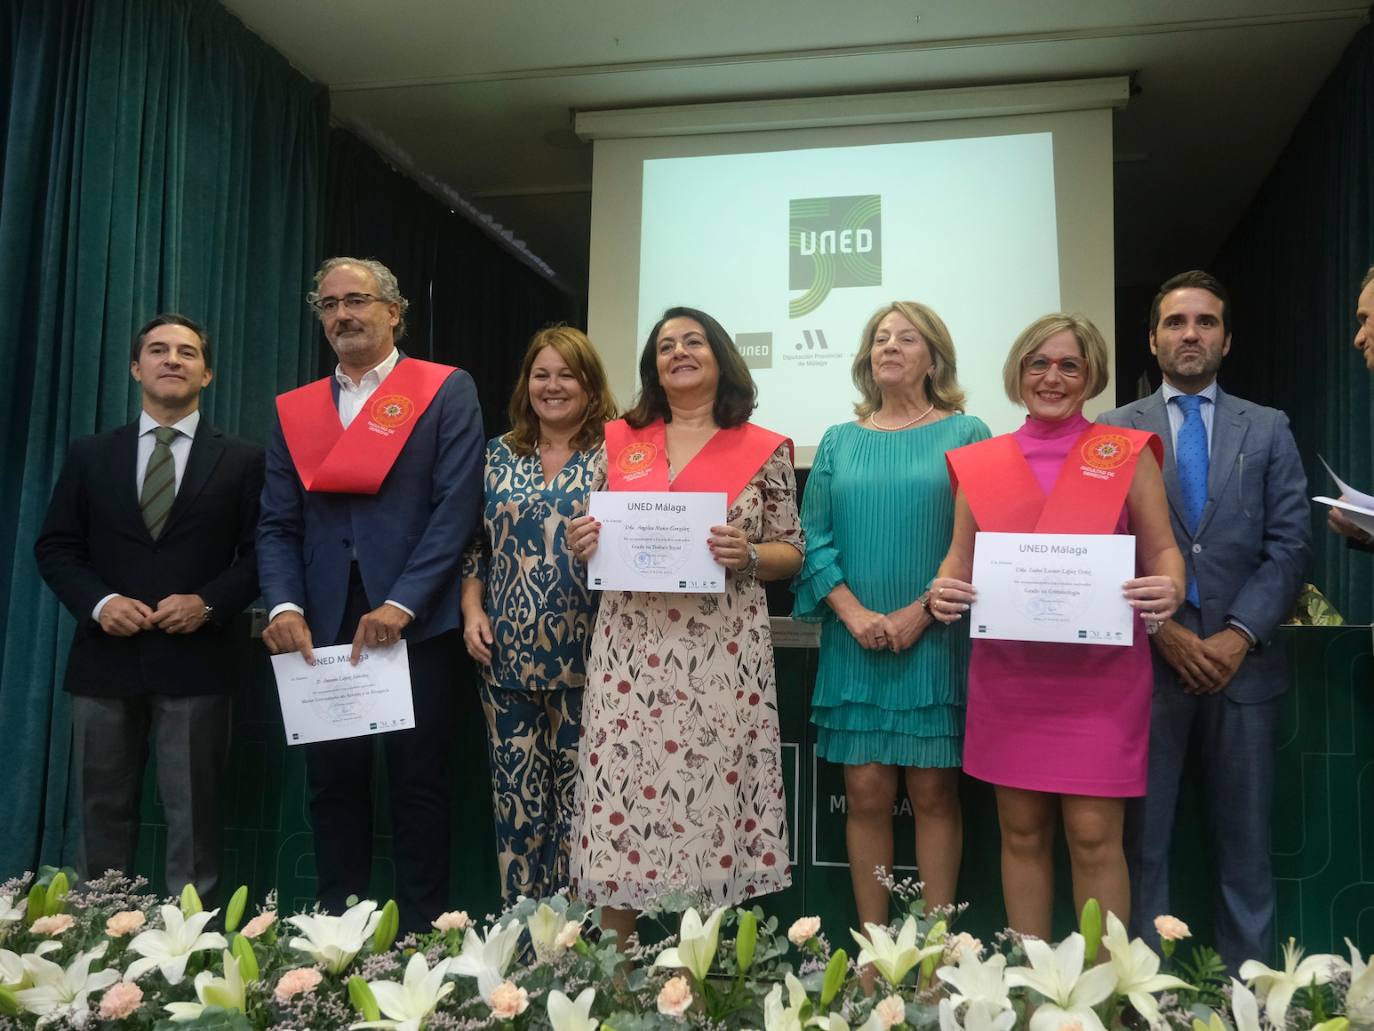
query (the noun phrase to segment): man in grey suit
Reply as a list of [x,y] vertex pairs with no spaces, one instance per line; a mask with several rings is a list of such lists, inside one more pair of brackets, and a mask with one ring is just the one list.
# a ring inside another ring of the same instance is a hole
[[1150,308],[1149,343],[1163,374],[1162,390],[1101,417],[1100,422],[1154,431],[1165,442],[1164,476],[1175,534],[1188,569],[1187,601],[1154,637],[1154,680],[1148,794],[1128,807],[1127,852],[1132,869],[1132,920],[1134,932],[1154,942],[1153,917],[1169,911],[1169,851],[1180,779],[1191,748],[1201,763],[1215,860],[1215,943],[1232,973],[1247,957],[1269,961],[1273,954],[1274,895],[1270,857],[1270,828],[1276,724],[1286,680],[1285,656],[1273,636],[1290,612],[1309,557],[1310,523],[1304,471],[1284,413],[1228,395],[1215,383],[1218,370],[1231,345],[1229,299],[1221,283],[1205,272],[1191,270],[1164,282]]

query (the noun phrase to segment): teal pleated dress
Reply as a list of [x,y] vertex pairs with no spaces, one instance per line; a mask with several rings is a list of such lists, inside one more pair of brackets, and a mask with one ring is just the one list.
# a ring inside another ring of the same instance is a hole
[[794,581],[794,618],[821,623],[821,646],[810,720],[818,727],[817,754],[829,762],[853,765],[872,763],[932,768],[960,766],[969,650],[967,620],[948,627],[934,622],[911,649],[898,653],[863,649],[823,599],[843,582],[866,608],[887,613],[915,601],[934,576],[947,551],[953,528],[953,505],[944,452],[990,437],[987,427],[977,418],[957,413],[930,424],[896,432],[876,431],[852,422],[830,427],[823,436],[804,490],[801,520],[808,544],[805,565]]

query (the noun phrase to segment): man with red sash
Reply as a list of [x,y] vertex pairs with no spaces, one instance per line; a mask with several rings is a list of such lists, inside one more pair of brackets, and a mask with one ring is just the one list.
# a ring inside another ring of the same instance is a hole
[[1270,816],[1278,713],[1287,678],[1286,660],[1273,635],[1291,611],[1309,556],[1310,521],[1303,467],[1284,413],[1228,395],[1216,385],[1217,372],[1231,345],[1229,300],[1221,283],[1203,271],[1191,271],[1165,281],[1150,309],[1149,343],[1164,376],[1160,391],[1101,417],[1103,423],[1152,431],[1165,441],[1164,479],[1174,533],[1187,565],[1187,600],[1153,638],[1154,680],[1148,794],[1128,809],[1126,841],[1132,872],[1134,933],[1154,940],[1153,916],[1169,911],[1169,851],[1180,778],[1191,748],[1200,762],[1217,865],[1215,942],[1233,974],[1246,958],[1273,959],[1274,886],[1270,857]]
[[[299,651],[313,663],[313,645],[351,644],[354,662],[364,648],[384,648],[407,641],[416,727],[382,736],[387,762],[398,900],[402,931],[425,929],[448,905],[450,791],[447,760],[454,720],[454,673],[461,648],[457,570],[461,550],[479,518],[484,440],[478,399],[470,376],[451,367],[407,357],[397,349],[407,305],[389,268],[372,259],[330,258],[314,277],[318,288],[308,297],[339,360],[335,375],[281,395],[268,451],[258,542],[261,585],[270,610],[264,641],[273,653]],[[372,836],[372,737],[360,737],[305,746],[321,904],[340,913],[348,896],[368,893]]]

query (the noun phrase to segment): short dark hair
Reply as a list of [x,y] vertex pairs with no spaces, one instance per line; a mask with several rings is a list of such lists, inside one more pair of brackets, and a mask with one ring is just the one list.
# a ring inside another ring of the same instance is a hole
[[650,332],[640,358],[641,389],[634,406],[625,416],[627,423],[634,428],[640,428],[659,419],[671,422],[671,411],[657,372],[657,339],[664,324],[674,318],[691,318],[702,326],[719,370],[719,378],[713,410],[714,420],[720,428],[729,428],[746,422],[757,404],[757,390],[747,366],[728,334],[712,316],[694,308],[675,306],[666,310]]
[[1362,291],[1374,281],[1374,266],[1371,266],[1365,274],[1360,286],[1360,290]]
[[1166,295],[1175,290],[1189,288],[1203,289],[1211,293],[1222,302],[1222,321],[1224,333],[1229,336],[1231,332],[1231,318],[1229,294],[1217,278],[1205,271],[1196,269],[1180,273],[1169,278],[1160,287],[1151,304],[1149,314],[1149,332],[1153,334],[1158,326],[1162,302]]
[[146,335],[155,328],[165,325],[177,325],[191,330],[199,339],[204,360],[207,369],[213,369],[211,347],[207,332],[198,322],[186,316],[175,313],[160,313],[152,318],[135,333],[131,344],[130,361],[135,364],[140,357]]

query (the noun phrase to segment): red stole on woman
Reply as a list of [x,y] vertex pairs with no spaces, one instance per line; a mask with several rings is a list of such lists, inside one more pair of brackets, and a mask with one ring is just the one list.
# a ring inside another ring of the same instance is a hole
[[950,451],[946,456],[952,488],[956,494],[962,489],[979,530],[997,532],[1027,532],[1109,534],[1115,531],[1141,452],[1148,446],[1162,466],[1163,450],[1159,437],[1147,431],[1093,424],[1072,445],[1047,499],[1012,435],[1007,434]]
[[785,442],[791,455],[792,442],[784,436],[747,422],[727,429],[719,429],[693,459],[670,480],[666,450],[665,422],[660,419],[637,430],[622,419],[606,423],[605,432],[609,490],[704,492],[726,492],[728,505],[733,501],[777,448]]

